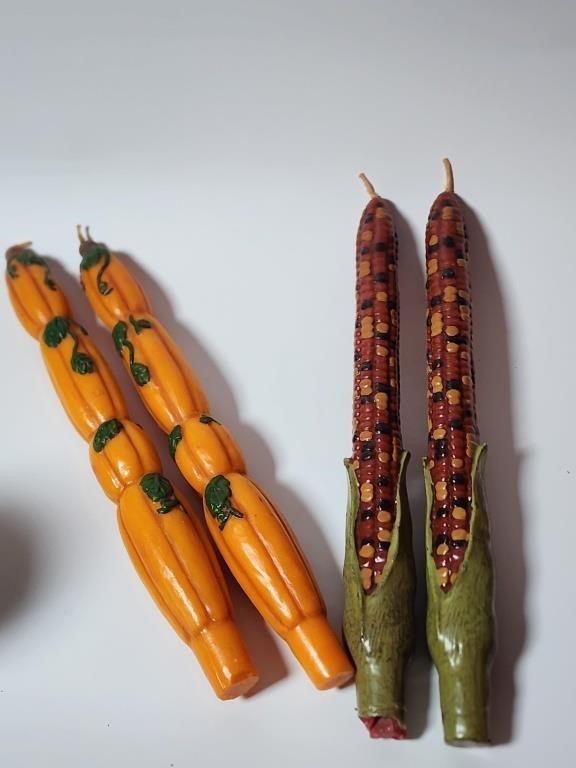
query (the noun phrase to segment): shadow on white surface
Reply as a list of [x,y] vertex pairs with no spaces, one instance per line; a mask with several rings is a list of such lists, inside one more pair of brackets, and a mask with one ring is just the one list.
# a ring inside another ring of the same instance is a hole
[[284,642],[274,634],[231,576],[229,580],[232,600],[235,608],[235,617],[238,625],[247,642],[252,658],[260,676],[258,683],[243,697],[247,699],[252,698],[289,675],[288,669],[277,646]]
[[36,572],[35,564],[36,560],[36,541],[32,529],[21,521],[14,506],[0,509],[0,632],[25,609],[34,592]]
[[512,395],[513,391],[509,336],[505,299],[500,288],[488,240],[478,215],[467,205],[466,218],[470,245],[473,306],[473,324],[478,420],[481,438],[488,443],[486,487],[495,575],[496,650],[491,678],[491,731],[493,744],[504,744],[513,741],[516,695],[515,670],[526,643],[527,627],[525,608],[527,577],[524,550],[524,524],[519,492],[519,481],[522,458],[518,451],[515,441]]
[[432,669],[425,638],[426,594],[424,564],[425,503],[422,465],[421,461],[427,450],[426,435],[426,354],[425,279],[417,242],[409,223],[394,206],[394,216],[399,243],[398,271],[400,323],[400,358],[401,409],[403,444],[412,455],[407,473],[407,485],[413,528],[413,545],[416,564],[417,586],[415,606],[416,622],[416,645],[414,657],[408,669],[406,697],[408,737],[412,739],[422,736],[427,728]]

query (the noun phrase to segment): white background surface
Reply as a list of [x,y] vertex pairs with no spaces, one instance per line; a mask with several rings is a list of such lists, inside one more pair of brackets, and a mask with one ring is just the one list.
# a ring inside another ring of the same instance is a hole
[[457,189],[470,207],[479,424],[489,445],[488,488],[497,578],[498,652],[494,670],[493,749],[454,750],[442,744],[436,679],[422,648],[409,673],[409,743],[370,742],[354,715],[354,689],[318,694],[240,594],[236,594],[239,618],[263,674],[263,689],[251,698],[223,704],[214,699],[192,656],[159,614],[132,571],[116,530],[114,510],[91,475],[86,450],[53,394],[36,345],[15,320],[4,290],[0,299],[2,461],[0,465],[0,760],[2,768],[245,766],[379,765],[445,767],[574,765],[575,674],[574,669],[574,450],[573,350],[576,216],[575,9],[570,2],[256,2],[4,2],[0,30],[0,228],[2,248],[32,238],[39,253],[58,258],[55,276],[121,378],[136,421],[150,424],[121,369],[107,334],[98,329],[77,284],[76,222],[89,223],[95,236],[131,253],[157,314],[182,345],[210,394],[214,415],[229,426],[244,448],[252,473],[279,503],[313,563],[336,627],[341,620],[345,478],[341,458],[350,451],[355,230],[366,198],[355,174],[364,169],[399,212],[404,442],[414,456],[409,478],[418,557],[422,561],[423,494],[419,460],[425,449],[423,233],[429,205],[442,186],[441,156],[453,159]]

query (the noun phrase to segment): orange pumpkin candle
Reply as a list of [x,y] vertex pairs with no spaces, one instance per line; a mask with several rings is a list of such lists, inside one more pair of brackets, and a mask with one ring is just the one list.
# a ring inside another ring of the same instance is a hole
[[55,388],[73,425],[90,446],[90,463],[105,493],[117,506],[118,523],[125,546],[137,572],[160,609],[180,637],[193,650],[216,694],[224,700],[246,694],[259,678],[232,617],[230,598],[217,558],[205,533],[181,497],[162,474],[160,460],[150,439],[139,426],[128,420],[124,399],[106,362],[81,326],[73,320],[66,297],[50,276],[46,262],[26,245],[11,247],[7,253],[7,284],[12,305],[26,330],[39,341],[42,355]]
[[208,400],[195,375],[166,331],[152,313],[143,291],[120,257],[102,244],[82,236],[80,245],[82,281],[90,304],[103,323],[111,330],[114,342],[143,401],[158,425],[168,434],[171,452],[182,474],[203,499],[205,517],[209,532],[233,574],[262,616],[287,643],[317,688],[326,689],[346,683],[353,676],[353,669],[326,617],[325,606],[305,557],[283,518],[261,488],[246,475],[245,463],[239,448],[225,427],[210,414]]

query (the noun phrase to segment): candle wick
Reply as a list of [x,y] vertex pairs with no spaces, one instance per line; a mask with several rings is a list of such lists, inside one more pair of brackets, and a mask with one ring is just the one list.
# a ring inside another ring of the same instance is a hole
[[376,192],[374,187],[364,173],[359,173],[359,177],[363,183],[366,190],[369,196],[373,199],[380,196]]
[[89,226],[85,226],[85,235],[82,231],[81,225],[77,225],[76,228],[78,237],[81,243],[90,242],[94,242],[90,234]]
[[449,159],[444,157],[443,161],[445,172],[445,191],[450,193],[454,193],[454,183],[453,170]]

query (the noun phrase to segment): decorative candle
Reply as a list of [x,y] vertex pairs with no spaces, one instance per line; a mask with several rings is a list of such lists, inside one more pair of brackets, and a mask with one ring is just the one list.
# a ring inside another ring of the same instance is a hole
[[426,527],[428,608],[427,633],[430,652],[438,670],[445,739],[454,744],[486,742],[488,738],[486,717],[488,689],[487,669],[493,641],[492,591],[492,568],[489,549],[489,533],[482,486],[485,445],[479,444],[475,407],[470,284],[468,266],[468,241],[461,203],[454,193],[452,167],[445,159],[446,187],[433,203],[426,228],[428,419],[428,454],[425,467],[428,506]]
[[362,173],[362,179],[371,198],[361,216],[356,245],[356,316],[354,362],[353,458],[347,461],[350,489],[347,523],[345,566],[345,637],[357,669],[356,681],[358,713],[372,737],[404,738],[407,734],[404,719],[404,672],[414,641],[413,609],[415,576],[411,537],[411,524],[405,485],[405,474],[408,455],[402,448],[399,405],[399,332],[397,270],[397,241],[391,209]]
[[203,498],[205,518],[211,535],[234,576],[262,615],[289,646],[315,685],[321,689],[342,685],[352,678],[353,668],[326,618],[325,607],[307,562],[288,527],[262,489],[246,476],[245,463],[239,448],[227,430],[210,414],[207,397],[176,345],[151,311],[142,290],[119,256],[104,245],[81,236],[81,275],[87,297],[96,313],[112,332],[114,342],[144,403],[160,427],[168,434],[171,453],[184,477]]
[[222,571],[208,539],[180,496],[162,474],[160,460],[150,439],[139,426],[128,420],[124,399],[106,362],[81,326],[72,319],[66,297],[51,277],[45,260],[32,251],[29,243],[11,248],[7,251],[7,283],[12,304],[24,328],[39,341],[43,358],[55,388],[73,425],[90,446],[90,463],[107,497],[117,504],[119,528],[127,550],[137,572],[164,615],[184,642],[192,648],[215,692],[222,700],[244,695],[257,682],[258,676],[232,617],[229,596]]

